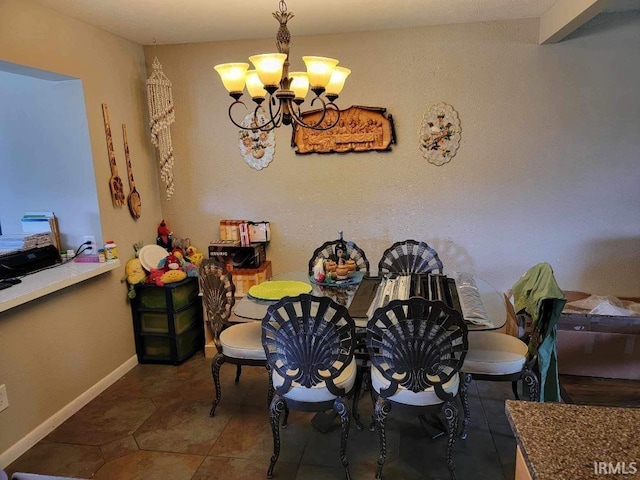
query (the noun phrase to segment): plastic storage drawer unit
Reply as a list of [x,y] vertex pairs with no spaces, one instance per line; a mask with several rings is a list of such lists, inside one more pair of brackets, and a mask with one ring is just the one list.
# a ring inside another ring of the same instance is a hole
[[139,363],[179,364],[204,347],[204,338],[202,305],[198,292],[198,279],[190,277],[183,281],[161,287],[147,284],[135,286],[136,294],[131,303],[136,349]]

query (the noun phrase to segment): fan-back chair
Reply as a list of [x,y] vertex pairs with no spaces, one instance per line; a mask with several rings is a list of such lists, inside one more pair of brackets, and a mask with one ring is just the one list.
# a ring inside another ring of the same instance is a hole
[[448,307],[441,301],[430,301],[420,297],[413,297],[407,300],[393,300],[387,305],[376,310],[368,322],[366,342],[371,360],[371,393],[374,400],[374,423],[378,434],[380,451],[376,479],[381,479],[386,456],[386,418],[393,408],[406,409],[417,414],[424,425],[425,413],[442,413],[446,421],[448,437],[446,461],[451,477],[455,479],[455,466],[452,455],[457,434],[458,412],[455,398],[459,387],[459,370],[462,365],[468,348],[467,337],[467,327],[459,312]]
[[346,453],[350,421],[350,411],[345,398],[353,392],[356,378],[356,363],[354,358],[355,336],[355,326],[345,307],[328,298],[305,294],[295,297],[286,297],[269,307],[262,323],[262,341],[275,392],[269,410],[274,443],[274,450],[266,477],[271,478],[280,453],[279,417],[282,412],[289,409],[321,412],[333,408],[341,416],[341,431],[340,458],[345,471],[346,479],[350,478]]
[[226,271],[225,266],[214,259],[204,259],[199,268],[199,279],[208,326],[212,334],[217,353],[212,360],[211,366],[215,395],[210,412],[210,416],[214,416],[216,408],[220,402],[221,396],[220,368],[225,362],[235,364],[236,368],[235,383],[239,382],[242,369],[242,365],[266,366],[266,358],[262,347],[260,322],[231,323],[230,319],[235,301],[235,287],[230,273]]

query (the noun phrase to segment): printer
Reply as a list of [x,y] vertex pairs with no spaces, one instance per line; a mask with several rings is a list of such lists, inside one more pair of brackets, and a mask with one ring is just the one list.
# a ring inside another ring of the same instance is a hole
[[25,275],[54,265],[60,261],[60,255],[58,249],[52,245],[47,246],[17,251],[5,254],[0,254],[0,280],[7,278]]

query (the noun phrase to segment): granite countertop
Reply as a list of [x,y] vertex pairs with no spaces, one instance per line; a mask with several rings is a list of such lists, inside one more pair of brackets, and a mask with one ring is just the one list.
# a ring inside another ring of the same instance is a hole
[[640,409],[590,406],[555,403],[543,403],[507,400],[505,404],[506,413],[532,478],[536,480],[580,480],[610,478],[640,478]]

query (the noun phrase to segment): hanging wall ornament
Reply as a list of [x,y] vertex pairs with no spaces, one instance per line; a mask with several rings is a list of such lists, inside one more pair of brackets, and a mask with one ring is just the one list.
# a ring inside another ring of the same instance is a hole
[[461,134],[460,121],[457,112],[450,105],[443,103],[438,103],[430,108],[424,115],[419,132],[419,143],[422,154],[429,162],[435,165],[440,166],[448,163],[458,150]]
[[174,192],[173,168],[174,160],[170,126],[175,120],[174,106],[172,97],[171,82],[162,71],[162,66],[156,57],[153,63],[153,72],[147,81],[148,104],[149,108],[151,140],[153,145],[157,147],[159,154],[159,159],[161,170],[161,179],[166,183],[166,197],[168,201]]
[[[247,130],[241,129],[239,132],[239,146],[240,152],[245,162],[251,167],[257,170],[265,168],[272,161],[275,149],[275,134],[273,130],[267,132],[260,130]],[[245,117],[241,124],[244,127],[249,127],[256,126],[255,119],[262,123],[268,121],[261,107],[255,114],[252,112]]]

